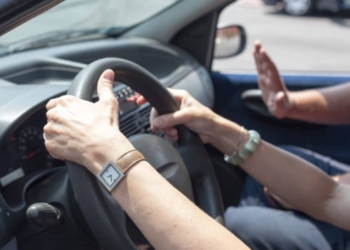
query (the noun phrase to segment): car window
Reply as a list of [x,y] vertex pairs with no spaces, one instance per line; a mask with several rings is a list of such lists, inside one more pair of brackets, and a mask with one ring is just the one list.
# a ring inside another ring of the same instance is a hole
[[338,1],[329,0],[328,5],[323,7],[324,9],[316,9],[317,6],[310,12],[303,14],[305,7],[301,5],[289,6],[289,8],[294,8],[295,13],[304,16],[292,16],[293,12],[289,15],[282,10],[280,12],[277,8],[283,8],[281,1],[275,0],[239,0],[225,9],[221,14],[219,22],[229,24],[241,24],[246,29],[248,38],[246,50],[242,54],[235,57],[224,59],[216,59],[213,66],[214,70],[229,71],[254,71],[255,67],[252,55],[254,40],[260,39],[281,71],[334,72],[341,72],[350,73],[350,19],[349,10],[347,10],[350,6],[345,4],[337,5]]
[[33,19],[27,22],[8,33],[0,37],[0,49],[5,49],[12,45],[14,48],[9,48],[9,52],[17,51],[24,47],[27,49],[28,46],[23,46],[23,44],[29,43],[34,46],[38,46],[38,39],[43,44],[50,41],[50,37],[55,38],[51,40],[63,41],[85,35],[94,38],[94,32],[99,34],[113,31],[113,33],[122,31],[151,17],[166,8],[180,0],[85,0],[66,0],[66,1]]

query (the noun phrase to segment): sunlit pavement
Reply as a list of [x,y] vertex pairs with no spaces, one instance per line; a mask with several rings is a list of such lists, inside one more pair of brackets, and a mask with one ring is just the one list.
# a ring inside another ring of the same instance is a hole
[[273,58],[277,63],[280,70],[285,71],[343,72],[350,73],[350,15],[347,13],[341,15],[321,14],[305,17],[292,17],[278,12],[272,7],[264,6],[261,0],[239,0],[224,11],[219,21],[225,23],[241,24],[246,28],[248,35],[248,46],[243,54],[235,58],[215,60],[214,69],[224,71],[251,71],[255,68],[253,59],[251,53],[253,49],[254,40],[258,39],[262,41],[270,53]]
[[[216,60],[213,69],[225,71],[252,71],[255,67],[251,53],[253,46],[254,40],[259,39],[264,43],[281,70],[304,71],[329,71],[350,72],[350,15],[320,15],[305,17],[292,17],[278,12],[272,7],[266,7],[261,0],[239,0],[224,11],[219,21],[225,23],[241,24],[246,28],[248,35],[248,47],[243,54],[235,58]],[[153,10],[174,1],[172,0],[154,0],[150,1],[140,0],[68,0],[48,13],[34,19],[0,38],[0,44],[11,43],[21,37],[26,41],[31,37],[53,30],[81,29],[95,27],[103,27],[113,24],[121,26],[127,26],[137,22],[152,14]]]

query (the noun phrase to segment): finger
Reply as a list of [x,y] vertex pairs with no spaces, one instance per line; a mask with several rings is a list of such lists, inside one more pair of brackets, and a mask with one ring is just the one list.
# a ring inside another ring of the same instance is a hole
[[255,41],[255,46],[254,47],[257,54],[261,53],[260,52],[261,47],[262,49],[262,43],[258,40]]
[[109,69],[109,70],[104,71],[100,78],[98,82],[97,88],[98,98],[99,96],[99,101],[108,101],[112,99],[115,99],[113,91],[114,72],[113,71]]
[[260,75],[264,73],[262,69],[262,64],[263,62],[260,54],[258,53],[260,52],[255,51],[254,54],[254,59],[257,70]]
[[261,48],[261,56],[263,60],[269,63],[272,63],[272,61],[265,48]]
[[273,72],[278,72],[278,70],[275,64],[271,59],[267,52],[263,47],[261,50],[261,57],[264,62],[264,63],[266,67],[266,69],[268,69]]
[[286,98],[286,94],[282,91],[279,91],[276,95],[275,97],[277,105],[284,105],[284,99]]
[[267,80],[265,76],[263,75],[259,75],[258,78],[258,84],[260,89],[263,90],[267,87]]
[[288,107],[286,104],[286,95],[282,90],[275,95],[275,116],[280,119],[285,117],[287,115],[288,111]]
[[60,98],[54,98],[56,99],[51,99],[46,105],[46,109],[49,110],[57,106],[58,102],[58,99]]
[[153,119],[152,122],[153,126],[158,127],[156,128],[163,129],[173,127],[180,124],[186,124],[191,118],[191,116],[188,111],[189,110],[183,109],[174,113],[165,115],[159,116]]
[[[180,103],[184,96],[185,96],[189,93],[188,92],[184,90],[174,89],[168,88],[168,90],[177,101]],[[148,102],[144,96],[140,96],[136,101],[136,102],[138,105],[142,105]]]
[[46,148],[49,153],[53,158],[58,159],[63,161],[66,160],[59,155],[60,152],[59,147],[62,147],[66,145],[67,141],[61,136],[64,132],[64,128],[63,128],[58,124],[53,122],[49,122],[49,123],[45,125],[43,129],[45,136],[45,141],[44,143]]
[[148,102],[145,98],[146,97],[143,97],[142,95],[140,96],[136,99],[136,104],[140,106]]
[[65,159],[60,155],[61,153],[59,149],[60,146],[61,148],[61,143],[57,143],[55,140],[57,139],[55,138],[60,136],[58,135],[54,135],[56,136],[52,136],[52,139],[46,139],[44,143],[47,150],[52,158],[64,161]]
[[163,129],[162,131],[164,135],[166,135],[168,137],[176,137],[178,136],[178,132],[177,129],[173,128],[166,128],[168,129]]
[[281,83],[279,87],[281,88],[286,92],[288,91],[284,83],[283,84],[283,79],[280,77],[278,69],[275,63],[274,63],[269,55],[265,49],[262,49],[261,56],[262,59],[266,65],[266,69],[268,72],[270,78],[279,79],[275,81]]
[[157,127],[153,125],[153,121],[157,116],[158,118],[158,113],[153,107],[150,113],[150,117],[149,119],[151,126],[151,128],[153,132],[156,132],[160,129],[158,128]]
[[64,129],[58,124],[54,122],[50,121],[44,126],[43,131],[45,134],[45,140],[48,141],[52,140],[61,134],[62,134]]
[[260,52],[261,47],[262,49],[262,44],[260,40],[256,40],[254,45],[255,47],[256,52]]
[[51,109],[46,112],[47,121],[49,122],[53,122],[58,123],[60,122],[60,118],[59,107]]
[[262,69],[262,62],[259,55],[258,54],[254,54],[254,59],[256,67],[257,70],[259,75],[262,75],[264,73]]
[[178,141],[178,136],[166,136],[166,139],[170,141],[174,142]]
[[175,89],[168,88],[168,90],[178,102],[181,102],[182,100],[185,96],[189,95],[188,91],[185,90]]

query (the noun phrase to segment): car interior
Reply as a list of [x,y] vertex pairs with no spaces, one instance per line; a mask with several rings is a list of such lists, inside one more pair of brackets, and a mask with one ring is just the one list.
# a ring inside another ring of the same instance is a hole
[[[349,127],[343,126],[333,127],[286,120],[277,120],[270,115],[262,101],[255,73],[224,73],[212,71],[211,65],[217,51],[218,18],[222,10],[234,0],[205,0],[197,1],[179,0],[146,20],[132,26],[115,36],[45,46],[8,53],[0,56],[0,250],[53,249],[153,249],[132,222],[96,181],[91,181],[93,177],[79,166],[52,158],[44,148],[43,129],[47,121],[45,104],[51,99],[68,93],[93,102],[98,101],[93,80],[84,83],[81,76],[89,70],[97,76],[103,67],[111,66],[116,72],[116,82],[113,90],[120,104],[120,130],[148,156],[149,139],[160,146],[165,140],[161,133],[153,133],[150,128],[149,117],[152,106],[161,109],[164,105],[164,112],[172,110],[171,101],[161,97],[166,88],[185,89],[199,101],[219,114],[248,128],[258,130],[263,139],[276,145],[293,145],[312,150],[350,165],[350,158],[346,151],[350,146],[350,142],[341,139],[350,135]],[[178,150],[163,152],[170,155],[167,162],[156,162],[162,157],[154,156],[158,171],[176,187],[182,190],[182,168],[189,176],[190,194],[185,194],[218,221],[223,223],[222,215],[225,208],[237,205],[246,175],[243,171],[228,164],[223,160],[223,155],[211,146],[197,147],[199,138],[184,131],[180,136],[185,139],[171,145]],[[350,80],[350,76],[295,72],[283,76],[289,89],[296,90],[339,84]],[[23,1],[32,4],[25,11],[12,5],[4,7],[13,14],[9,17],[0,13],[0,20],[8,20],[0,26],[2,34],[54,6],[61,1]],[[47,214],[60,214],[60,219],[27,213],[32,204],[50,204],[47,210],[56,208]],[[240,44],[228,56],[237,55],[244,50],[247,39],[244,27],[233,24],[239,31]],[[190,165],[207,158],[208,169],[198,174]],[[153,100],[141,106],[136,106],[135,97],[139,93]],[[118,76],[118,70],[128,72],[127,76]],[[86,182],[91,182],[91,186],[85,186]],[[77,184],[72,183],[72,176]]]

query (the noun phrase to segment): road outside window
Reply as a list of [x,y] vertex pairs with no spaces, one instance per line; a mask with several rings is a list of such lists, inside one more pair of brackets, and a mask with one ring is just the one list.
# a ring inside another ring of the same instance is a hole
[[341,13],[333,14],[329,12],[321,12],[304,16],[291,16],[276,10],[275,6],[266,6],[262,0],[239,0],[225,9],[220,17],[220,23],[232,24],[241,24],[246,29],[248,37],[247,41],[248,45],[244,53],[236,57],[224,59],[216,59],[213,66],[214,70],[225,71],[237,71],[250,72],[255,70],[255,67],[252,55],[254,41],[258,39],[262,41],[281,71],[286,72],[293,72],[338,73],[350,73],[350,16],[349,11],[342,11]]

